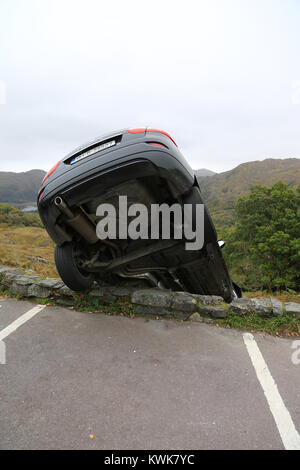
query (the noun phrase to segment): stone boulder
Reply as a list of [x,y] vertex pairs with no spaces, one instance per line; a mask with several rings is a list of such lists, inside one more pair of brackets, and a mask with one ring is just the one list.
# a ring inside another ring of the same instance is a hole
[[284,303],[285,311],[287,314],[291,314],[297,317],[298,318],[300,318],[300,304],[291,302]]
[[171,306],[172,298],[172,292],[167,290],[163,290],[155,288],[151,289],[144,289],[135,291],[131,296],[131,302],[134,304],[144,305],[148,305],[154,307],[162,307],[167,308]]

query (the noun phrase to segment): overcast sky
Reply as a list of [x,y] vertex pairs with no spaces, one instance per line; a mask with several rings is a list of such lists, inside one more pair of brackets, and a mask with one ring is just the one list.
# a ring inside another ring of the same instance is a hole
[[149,125],[169,131],[193,168],[208,168],[218,172],[228,170],[243,162],[268,158],[300,157],[300,0],[294,0],[159,0],[144,1],[84,0],[0,0],[0,135],[0,170],[25,171],[34,168],[48,169],[73,148],[98,135],[121,128]]

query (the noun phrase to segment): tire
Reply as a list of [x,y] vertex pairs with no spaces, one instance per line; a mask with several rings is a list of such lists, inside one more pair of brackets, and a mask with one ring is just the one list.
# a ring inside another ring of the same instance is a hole
[[85,273],[79,270],[76,264],[74,253],[74,245],[71,243],[66,243],[61,246],[56,246],[55,251],[55,263],[59,274],[64,283],[73,291],[80,291],[85,290],[91,287],[93,283],[94,279],[94,275],[91,273]]
[[[188,194],[184,197],[183,204],[193,204],[192,213],[192,228],[194,232],[196,228],[196,204],[204,204],[203,200],[201,196],[200,190],[197,186],[193,186]],[[213,242],[217,241],[217,234],[214,225],[206,207],[204,205],[204,245]]]

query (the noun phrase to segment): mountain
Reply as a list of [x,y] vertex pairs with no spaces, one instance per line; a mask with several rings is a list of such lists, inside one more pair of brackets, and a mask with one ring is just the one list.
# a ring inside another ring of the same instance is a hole
[[197,177],[205,177],[210,176],[208,177],[215,175],[216,173],[210,170],[206,169],[198,169],[200,170],[195,170],[195,173]]
[[18,208],[26,205],[33,205],[36,203],[37,193],[46,172],[42,170],[33,170],[21,173],[7,172],[0,172],[0,203],[5,202],[10,203]]
[[[203,197],[217,226],[229,225],[233,222],[234,210],[234,206],[238,197],[247,194],[251,186],[258,184],[270,186],[280,179],[287,183],[292,187],[297,187],[300,183],[300,159],[294,158],[287,159],[267,159],[263,161],[255,161],[242,164],[231,170],[218,174],[206,169],[195,170],[201,188]],[[30,171],[21,173],[5,172],[0,172],[0,202],[6,202],[20,208],[27,206],[35,205],[37,193],[41,182],[46,173],[42,170],[32,170]]]
[[239,197],[248,194],[251,186],[258,184],[270,186],[279,180],[282,180],[290,186],[296,188],[300,183],[300,159],[296,158],[290,158],[286,159],[267,159],[263,161],[256,161],[244,163],[229,171],[213,175],[210,178],[198,176],[198,180],[201,188],[203,197],[217,226],[230,225],[233,221],[235,203]]

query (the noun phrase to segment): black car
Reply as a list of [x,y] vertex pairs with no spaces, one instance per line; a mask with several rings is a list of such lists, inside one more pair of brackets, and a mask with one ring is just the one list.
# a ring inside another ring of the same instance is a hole
[[[192,204],[193,209],[198,204],[203,204],[199,186],[194,172],[183,157],[176,144],[169,134],[160,130],[148,128],[123,130],[100,137],[76,149],[55,165],[44,178],[38,196],[38,211],[47,231],[56,244],[55,259],[58,272],[65,284],[75,291],[88,289],[96,279],[113,282],[122,277],[142,277],[147,279],[150,284],[177,291],[184,290],[192,293],[218,295],[229,301],[240,294],[239,288],[232,283],[221,252],[221,247],[212,221],[204,205],[204,243],[201,249],[187,250],[185,246],[186,239],[164,239],[161,235],[156,239],[138,239],[120,238],[101,240],[97,237],[96,228],[100,219],[96,212],[99,204],[108,203],[118,207],[118,196],[127,196],[128,205],[137,203],[144,204],[147,208],[154,204],[180,204],[181,208],[186,204]],[[120,219],[121,214],[116,211],[116,218]]]

